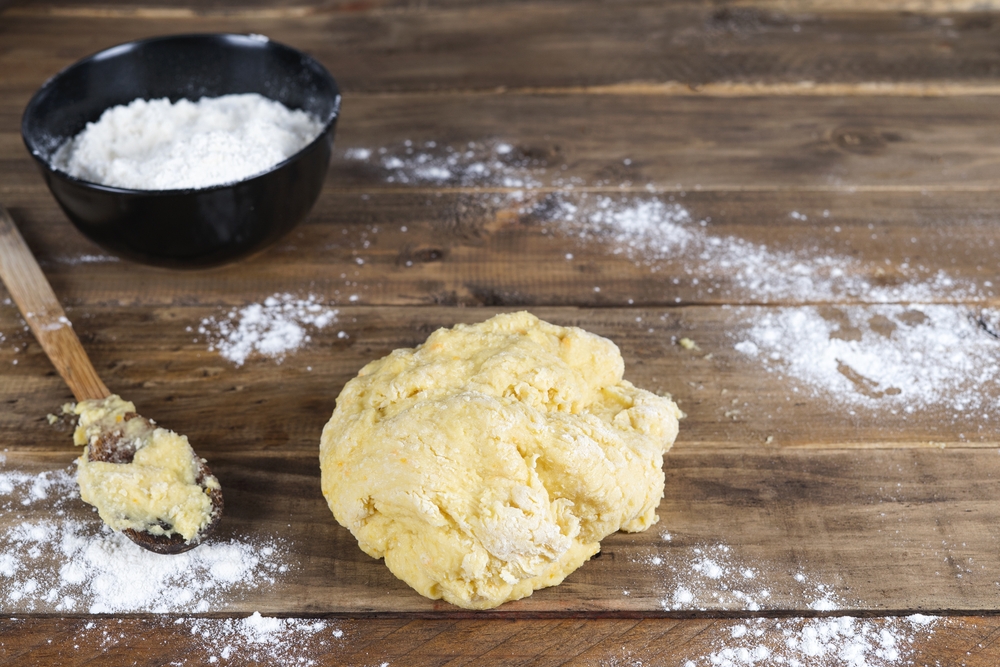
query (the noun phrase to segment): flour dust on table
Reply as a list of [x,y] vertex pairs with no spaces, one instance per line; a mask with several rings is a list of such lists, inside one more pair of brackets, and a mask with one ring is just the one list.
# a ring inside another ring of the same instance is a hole
[[[494,190],[480,194],[491,207],[509,207],[540,224],[554,238],[627,259],[662,281],[664,303],[682,304],[681,288],[696,298],[792,304],[778,310],[742,308],[738,312],[743,321],[730,332],[733,346],[747,362],[758,364],[768,373],[800,385],[789,390],[845,406],[845,412],[887,413],[903,417],[931,407],[943,408],[978,432],[996,430],[991,416],[1000,405],[1000,394],[992,390],[1000,376],[1000,311],[938,304],[946,299],[985,304],[998,295],[992,281],[963,279],[906,259],[889,267],[901,279],[889,285],[874,278],[886,269],[815,243],[804,249],[778,249],[735,236],[714,233],[712,218],[700,218],[682,203],[685,193],[636,193],[605,194],[582,191],[580,179],[563,178],[555,157],[535,157],[502,141],[479,141],[460,146],[411,141],[394,147],[349,149],[344,156],[379,169],[387,182],[412,185],[431,184]],[[811,214],[823,221],[835,237],[843,231],[828,209],[814,214],[792,209],[787,218],[808,223]],[[859,305],[824,309],[811,304],[846,300]],[[577,252],[563,252],[564,261],[573,262]]]
[[[836,617],[814,618],[797,617],[748,619],[737,622],[717,622],[700,634],[700,638],[709,637],[710,652],[680,660],[680,667],[905,667],[918,664],[914,660],[921,646],[938,630],[947,626],[947,619],[920,615],[901,617],[877,618]],[[641,660],[627,647],[622,647],[622,657],[604,663],[604,667],[641,667],[658,663]]]
[[[577,177],[560,177],[564,166],[556,163],[558,156],[538,156],[503,141],[485,140],[454,146],[435,141],[413,142],[382,148],[348,148],[343,155],[349,161],[362,162],[379,171],[385,182],[416,186],[431,184],[484,190],[481,196],[497,207],[513,208],[544,226],[553,236],[600,248],[608,254],[621,256],[649,269],[655,275],[664,275],[665,262],[671,262],[672,278],[664,278],[667,290],[680,285],[695,287],[700,299],[707,296],[748,299],[762,303],[798,301],[806,303],[847,298],[864,303],[883,303],[935,301],[945,298],[982,300],[997,296],[991,281],[964,281],[916,262],[905,261],[892,267],[903,279],[889,286],[867,277],[873,267],[853,257],[814,244],[805,249],[781,250],[735,236],[712,233],[712,218],[700,218],[683,205],[685,192],[668,193],[649,183],[639,193],[610,194],[587,192],[585,187],[601,187],[604,182],[587,184]],[[842,231],[828,209],[818,214],[837,235]],[[787,214],[790,219],[805,222],[810,216],[795,209]],[[680,297],[668,301],[682,303]]]
[[511,144],[494,140],[478,141],[456,146],[434,141],[416,142],[406,140],[401,146],[375,148],[348,148],[343,155],[348,160],[365,163],[380,171],[386,182],[404,185],[445,185],[449,186],[535,189],[543,186],[542,177],[547,173],[547,161],[515,149]]
[[[771,665],[794,667],[891,667],[911,664],[910,659],[920,642],[930,636],[942,620],[934,617],[914,615],[900,618],[870,619],[846,616],[774,618],[753,618],[725,626],[726,630],[712,632],[712,650],[709,654],[688,658],[683,667],[744,667]],[[787,609],[787,599],[802,600],[806,607],[818,613],[829,613],[859,603],[844,600],[831,585],[819,581],[804,568],[784,572],[772,563],[758,562],[741,557],[735,548],[725,544],[706,544],[681,550],[676,548],[641,557],[638,562],[661,575],[657,588],[665,611],[739,611],[762,612]],[[667,531],[660,534],[663,544],[669,544],[673,538]],[[621,665],[643,664],[626,656]]]
[[832,399],[851,409],[882,410],[905,417],[936,406],[945,408],[954,419],[971,418],[983,428],[993,425],[1000,398],[992,389],[1000,380],[1000,341],[982,326],[985,317],[996,317],[993,310],[971,310],[964,306],[924,304],[872,306],[852,306],[823,309],[816,307],[784,308],[764,312],[741,309],[749,326],[732,334],[735,349],[780,378],[798,381],[807,393]]
[[[266,357],[281,362],[285,357],[311,341],[310,331],[320,330],[337,322],[338,310],[327,307],[323,299],[311,294],[303,298],[286,293],[275,293],[261,302],[229,310],[223,314],[206,317],[201,321],[197,331],[208,343],[209,351],[216,351],[237,366],[241,366],[251,357]],[[340,337],[347,337],[343,331]]]
[[[85,622],[71,621],[71,630],[76,649],[82,644],[106,656],[150,648],[145,637],[153,626],[160,637],[171,637],[166,641],[185,646],[186,650],[177,652],[175,659],[165,664],[175,667],[185,666],[222,665],[237,667],[256,665],[274,665],[304,667],[329,663],[330,658],[353,649],[365,637],[342,629],[332,621],[317,619],[283,618],[271,617],[255,612],[251,615],[234,618],[179,617],[135,618],[93,618]],[[15,617],[7,620],[13,626],[30,624],[29,619]],[[0,655],[3,655],[4,641],[0,635]]]
[[320,664],[314,656],[337,652],[336,648],[343,642],[344,632],[324,620],[265,617],[256,612],[248,617],[233,619],[194,618],[190,619],[180,618],[175,621],[175,625],[188,629],[191,635],[199,640],[202,652],[193,664],[211,663],[249,665],[255,664],[298,665],[305,667]]
[[77,256],[65,256],[57,258],[55,262],[72,266],[96,264],[115,263],[122,261],[119,257],[107,255],[84,254]]
[[845,256],[778,251],[734,237],[716,237],[707,232],[705,220],[696,222],[685,207],[658,199],[583,197],[578,205],[563,201],[547,208],[549,218],[588,241],[605,243],[613,251],[648,264],[655,273],[658,259],[681,258],[687,273],[700,275],[706,294],[723,288],[712,271],[735,275],[734,286],[764,304],[773,301],[834,301],[848,299],[872,304],[823,308],[807,305],[777,309],[742,308],[737,311],[744,323],[730,333],[737,351],[763,365],[767,371],[802,382],[814,396],[853,408],[905,415],[936,406],[949,410],[955,417],[988,424],[1000,401],[1000,395],[989,390],[1000,379],[998,311],[930,303],[948,298],[982,302],[995,296],[992,283],[957,280],[943,271],[930,272],[922,267],[903,267],[911,271],[910,280],[890,287],[874,283],[857,260]]
[[[724,544],[704,544],[681,549],[675,547],[638,558],[636,562],[652,571],[656,576],[655,594],[660,596],[660,607],[666,611],[697,611],[718,610],[761,611],[781,609],[788,599],[801,600],[807,608],[822,613],[858,603],[843,600],[828,583],[819,582],[803,569],[783,571],[772,563],[752,561],[740,555],[734,547]],[[663,545],[669,544],[673,537],[667,532],[662,532],[660,537]],[[632,591],[622,590],[623,595],[630,596]]]
[[[717,298],[747,300],[764,304],[845,300],[867,303],[921,302],[945,299],[984,300],[997,295],[991,281],[975,282],[957,279],[943,271],[905,261],[893,268],[904,278],[896,284],[886,285],[869,277],[885,267],[875,267],[856,258],[814,245],[804,249],[780,250],[735,236],[712,233],[712,218],[699,218],[680,202],[681,195],[615,195],[551,192],[522,207],[523,213],[545,222],[552,234],[600,248],[606,253],[625,257],[663,279],[666,294],[683,287],[693,288],[698,299]],[[667,303],[684,303],[682,297],[666,298]]]
[[[900,667],[914,665],[913,658],[920,647],[942,624],[942,619],[923,615],[872,619],[843,616],[820,618],[749,619],[730,628],[730,637],[717,640],[710,654],[685,661],[683,667],[748,667],[770,665],[783,665],[789,667]],[[779,636],[779,642],[763,641],[766,635]]]
[[9,518],[8,529],[0,538],[0,609],[7,614],[36,613],[156,613],[221,611],[240,599],[241,594],[273,584],[292,569],[286,543],[270,537],[214,539],[184,554],[165,556],[147,551],[87,515],[71,469],[59,469],[34,474],[8,468],[0,458],[0,511]]

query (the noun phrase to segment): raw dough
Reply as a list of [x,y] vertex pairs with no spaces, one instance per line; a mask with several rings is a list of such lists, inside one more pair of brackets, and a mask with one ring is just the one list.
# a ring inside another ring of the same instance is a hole
[[575,327],[559,327],[522,312],[499,315],[483,323],[438,330],[416,349],[400,349],[366,366],[345,386],[321,438],[322,490],[336,519],[353,533],[363,551],[375,558],[383,557],[390,570],[424,596],[471,609],[484,609],[530,595],[536,589],[556,585],[599,550],[599,541],[616,530],[641,531],[653,524],[664,487],[663,456],[677,435],[680,412],[672,401],[635,387],[623,379],[624,362],[613,342]]
[[[211,522],[213,509],[208,490],[220,488],[216,477],[210,476],[203,479],[204,488],[198,484],[199,466],[187,437],[162,428],[155,428],[152,422],[136,414],[132,403],[113,395],[101,400],[81,401],[73,410],[80,417],[74,435],[74,444],[86,446],[83,455],[77,459],[77,477],[82,499],[97,508],[103,521],[117,532],[129,528],[154,535],[169,535],[178,533],[188,542]],[[129,462],[90,461],[89,455],[92,447],[100,446],[102,438],[108,437],[125,444],[114,447],[133,456]]]

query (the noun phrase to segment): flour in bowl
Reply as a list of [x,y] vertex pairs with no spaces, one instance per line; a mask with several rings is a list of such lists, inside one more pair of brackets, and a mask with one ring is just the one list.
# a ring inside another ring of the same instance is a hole
[[89,123],[82,132],[62,145],[53,156],[52,166],[80,179],[109,186],[140,190],[163,190],[202,188],[236,182],[264,172],[303,149],[321,133],[323,125],[317,118],[301,110],[290,110],[279,102],[251,93],[199,99],[196,103],[184,98],[172,104],[167,98],[150,100],[139,99],[106,110],[97,122]]

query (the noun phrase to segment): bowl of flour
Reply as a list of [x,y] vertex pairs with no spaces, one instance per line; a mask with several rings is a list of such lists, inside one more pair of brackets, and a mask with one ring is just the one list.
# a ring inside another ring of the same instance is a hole
[[112,47],[73,64],[45,83],[27,105],[22,120],[22,137],[57,202],[78,230],[104,248],[135,261],[170,267],[204,267],[231,262],[262,249],[285,234],[307,215],[319,195],[329,164],[340,99],[337,83],[319,62],[300,51],[256,35],[198,34],[158,37]]

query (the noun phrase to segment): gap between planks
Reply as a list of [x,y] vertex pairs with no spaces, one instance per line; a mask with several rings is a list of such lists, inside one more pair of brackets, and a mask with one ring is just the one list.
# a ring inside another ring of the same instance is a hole
[[990,81],[957,83],[948,81],[889,82],[873,81],[824,83],[812,81],[784,82],[724,81],[701,84],[691,84],[675,81],[658,82],[652,81],[635,81],[593,86],[537,87],[497,87],[485,89],[446,89],[415,92],[389,92],[367,93],[372,96],[392,96],[404,94],[439,95],[574,95],[697,97],[739,98],[744,97],[959,97],[1000,95],[1000,84]]
[[[593,96],[733,98],[786,97],[886,97],[909,98],[987,97],[1000,96],[1000,83],[988,81],[975,82],[930,81],[894,82],[873,81],[825,83],[812,81],[784,82],[726,81],[701,84],[692,84],[675,81],[634,81],[590,86],[509,87],[505,86],[482,88],[447,88],[428,90],[364,92],[360,91],[345,91],[352,97],[440,97],[451,96],[474,97],[505,96]],[[1,19],[6,13],[0,12]]]
[[[97,3],[93,6],[80,6],[36,3],[35,5],[17,6],[0,11],[0,17],[41,17],[176,20],[196,20],[208,18],[261,19],[268,20],[293,19],[346,13],[370,15],[438,11],[461,11],[469,8],[458,5],[416,5],[405,3],[381,5],[347,1],[325,6],[303,4],[280,7],[200,7],[196,5],[187,7],[137,4],[125,7]],[[931,14],[968,13],[986,14],[1000,12],[1000,2],[993,0],[894,0],[879,2],[868,0],[732,0],[719,3],[720,6],[777,11],[792,13],[859,13],[866,14],[902,12]],[[697,8],[705,7],[703,2],[694,0],[689,2],[675,2],[672,6],[685,5]],[[524,5],[560,3],[529,3]]]
[[[846,443],[802,443],[778,446],[746,442],[716,442],[705,440],[689,443],[682,440],[673,445],[666,455],[665,465],[670,467],[670,454],[683,455],[698,454],[700,449],[710,456],[725,455],[729,453],[750,454],[764,456],[813,452],[836,453],[894,451],[905,451],[923,449],[934,449],[958,451],[1000,449],[1000,441],[956,441],[944,442],[924,441],[902,442],[881,441]],[[275,459],[286,460],[290,458],[303,459],[319,459],[315,448],[294,448],[277,450],[249,450],[237,452],[226,450],[211,450],[212,461],[218,463],[229,461],[244,461],[249,458],[261,460]],[[74,459],[79,455],[79,451],[71,450],[68,437],[64,440],[65,446],[58,445],[42,448],[35,444],[24,446],[12,445],[4,449],[6,453],[20,457],[27,456],[37,461],[49,460],[53,464],[69,464],[67,457]],[[749,449],[751,444],[758,444],[757,448]]]
[[[412,187],[384,186],[378,182],[347,187],[325,185],[322,194],[341,196],[356,194],[401,195],[474,195],[527,193],[536,194],[607,194],[684,195],[688,193],[757,193],[798,194],[821,193],[857,194],[870,193],[888,194],[899,193],[989,193],[1000,192],[1000,185],[973,184],[867,185],[832,186],[812,185],[807,186],[758,184],[752,185],[729,184],[678,186],[658,185],[652,184],[645,186],[581,186],[481,187],[477,186],[459,187]],[[0,182],[0,194],[35,194],[49,192],[43,182],[36,185],[5,185]]]

